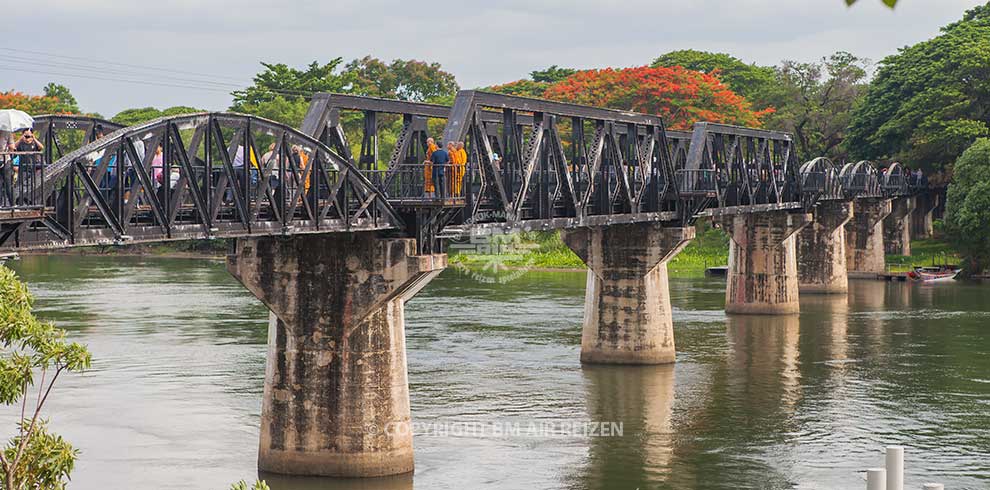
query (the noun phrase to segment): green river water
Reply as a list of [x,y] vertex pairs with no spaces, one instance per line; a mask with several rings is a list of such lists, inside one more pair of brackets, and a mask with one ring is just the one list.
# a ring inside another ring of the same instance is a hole
[[[578,362],[585,274],[531,272],[505,284],[487,284],[450,268],[407,305],[406,330],[412,415],[416,425],[416,475],[372,481],[266,478],[274,489],[742,489],[865,489],[864,468],[881,465],[883,445],[906,445],[907,487],[919,488],[924,481],[940,481],[948,488],[990,488],[990,287],[966,283],[927,285],[853,280],[849,297],[802,296],[800,317],[725,316],[723,279],[670,279],[678,360],[672,367],[584,367]],[[69,489],[226,489],[232,481],[257,478],[256,455],[266,346],[267,310],[227,274],[221,261],[91,256],[26,257],[11,264],[37,295],[39,315],[53,320],[91,348],[95,363],[85,375],[66,378],[55,391],[49,410],[53,428],[82,450]],[[606,423],[610,433],[495,431],[497,427],[549,425],[562,429]],[[0,422],[10,428],[16,414],[10,408],[0,413]]]

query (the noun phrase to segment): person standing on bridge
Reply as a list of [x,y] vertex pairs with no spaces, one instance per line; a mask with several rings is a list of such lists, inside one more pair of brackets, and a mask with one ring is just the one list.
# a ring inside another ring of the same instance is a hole
[[426,160],[424,162],[424,191],[425,197],[432,197],[435,191],[432,178],[432,156],[435,151],[439,149],[433,138],[428,138],[427,141]]
[[13,183],[12,162],[6,152],[10,151],[14,151],[13,134],[8,131],[0,130],[0,205],[8,205],[13,203],[13,193],[12,195]]
[[25,129],[15,146],[16,152],[30,152],[30,154],[19,155],[19,172],[22,190],[33,187],[35,172],[41,169],[41,157],[40,152],[44,149],[44,145],[35,138],[31,129]]
[[453,167],[453,196],[458,197],[462,196],[462,191],[463,181],[465,173],[467,161],[467,155],[464,142],[456,142],[456,158],[452,158],[454,166]]
[[430,160],[432,164],[432,181],[435,192],[435,197],[442,199],[444,195],[445,188],[444,183],[445,167],[450,163],[450,157],[448,151],[441,148],[439,148],[432,153]]

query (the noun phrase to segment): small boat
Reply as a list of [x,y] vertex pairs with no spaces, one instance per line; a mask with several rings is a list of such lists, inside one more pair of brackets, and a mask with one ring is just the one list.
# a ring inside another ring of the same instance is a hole
[[953,280],[963,270],[955,266],[946,265],[944,266],[922,267],[918,267],[907,273],[908,277],[915,281],[922,282],[941,282]]

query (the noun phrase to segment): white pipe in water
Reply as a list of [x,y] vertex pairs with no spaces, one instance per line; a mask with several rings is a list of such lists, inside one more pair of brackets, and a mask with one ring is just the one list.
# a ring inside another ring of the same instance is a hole
[[886,472],[886,490],[904,490],[904,463],[903,459],[904,451],[904,446],[888,446],[886,449],[885,466]]
[[882,468],[873,468],[867,470],[867,490],[885,490],[886,480],[886,471]]

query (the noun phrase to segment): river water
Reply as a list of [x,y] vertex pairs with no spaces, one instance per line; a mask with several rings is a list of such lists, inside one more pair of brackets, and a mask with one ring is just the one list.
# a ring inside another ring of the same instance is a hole
[[[579,273],[530,273],[506,284],[486,284],[451,268],[407,305],[407,347],[416,457],[416,475],[368,482],[281,478],[263,474],[274,489],[700,489],[704,488],[817,489],[865,488],[863,468],[881,465],[883,445],[905,444],[908,488],[933,479],[951,488],[990,488],[990,289],[974,284],[921,285],[853,280],[848,298],[803,296],[801,317],[726,316],[723,312],[724,281],[717,279],[671,279],[678,361],[673,367],[582,367],[578,361],[585,277]],[[153,258],[30,256],[11,264],[37,295],[39,314],[70,330],[72,338],[88,344],[95,358],[90,372],[61,381],[50,404],[52,427],[82,450],[70,489],[226,489],[232,481],[257,478],[256,458],[268,311],[227,274],[220,261]],[[16,414],[5,408],[0,421],[9,428]]]

